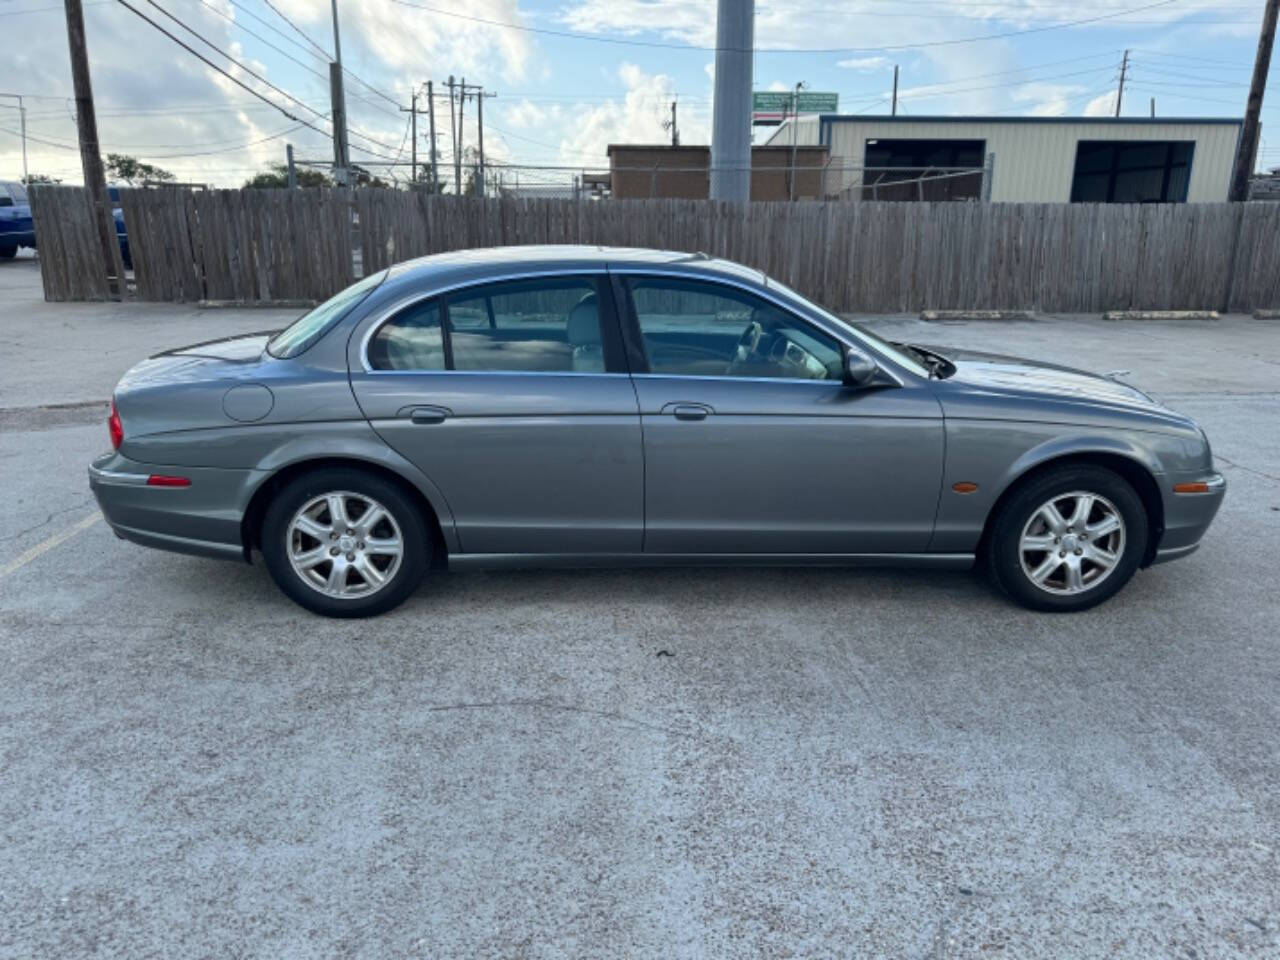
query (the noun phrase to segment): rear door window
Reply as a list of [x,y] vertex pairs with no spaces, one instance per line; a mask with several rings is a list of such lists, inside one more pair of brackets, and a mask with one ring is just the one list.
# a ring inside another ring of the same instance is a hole
[[606,373],[605,330],[615,320],[602,303],[599,284],[594,276],[560,276],[499,282],[470,287],[416,303],[396,314],[376,331],[369,344],[367,363],[374,370],[551,373]]

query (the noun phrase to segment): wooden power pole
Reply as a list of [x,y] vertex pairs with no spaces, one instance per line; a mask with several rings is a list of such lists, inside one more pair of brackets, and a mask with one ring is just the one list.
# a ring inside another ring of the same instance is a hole
[[123,299],[126,292],[124,270],[120,249],[118,245],[99,144],[87,53],[86,39],[81,0],[64,0],[76,107],[78,135],[83,173],[92,219],[96,226],[109,289],[114,298]]
[[1248,198],[1249,180],[1255,160],[1258,143],[1260,116],[1277,25],[1277,15],[1280,10],[1280,0],[1268,0],[1264,13],[1244,120],[1234,165],[1228,200],[1243,201]]
[[[416,123],[418,90],[415,88],[411,94],[411,105],[407,112],[411,114],[410,126],[411,152],[411,166],[410,189],[416,188],[418,171],[417,170],[417,127]],[[405,108],[401,107],[400,112],[406,112]]]
[[438,193],[439,189],[435,119],[433,81],[427,81],[426,85],[427,93],[430,146],[430,158],[432,193]]
[[1120,70],[1119,81],[1117,96],[1115,107],[1114,116],[1118,118],[1120,115],[1125,82],[1127,73],[1127,68],[1130,51],[1126,49],[1123,54],[1122,63]]

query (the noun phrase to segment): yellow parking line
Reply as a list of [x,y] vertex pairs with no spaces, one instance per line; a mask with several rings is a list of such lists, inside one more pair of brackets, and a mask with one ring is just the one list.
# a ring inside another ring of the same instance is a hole
[[102,513],[96,512],[72,526],[50,537],[29,549],[12,561],[0,568],[0,577],[6,576],[16,571],[38,557],[79,533],[87,529],[102,519]]

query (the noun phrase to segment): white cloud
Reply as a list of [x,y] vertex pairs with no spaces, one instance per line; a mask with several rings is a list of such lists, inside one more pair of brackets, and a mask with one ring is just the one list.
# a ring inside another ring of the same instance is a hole
[[[298,158],[327,161],[333,151],[329,137],[303,128],[261,143],[253,143],[299,125],[207,66],[121,6],[106,4],[85,7],[90,62],[103,152],[128,153],[172,171],[181,179],[234,187],[268,164],[284,162],[285,142],[293,142]],[[349,69],[397,101],[408,102],[408,82],[434,75],[424,64],[447,64],[449,70],[494,85],[524,76],[534,49],[530,35],[418,11],[383,0],[345,0],[340,7],[344,61]],[[47,95],[27,100],[29,169],[75,183],[81,180],[66,37],[60,10],[6,16],[7,53],[0,61],[0,88]],[[317,111],[321,116],[279,96],[229,63],[225,69],[296,115],[326,130],[323,116],[329,112],[327,65],[248,18],[244,24],[307,66],[289,62],[233,25],[243,14],[224,0],[208,0],[213,9],[193,3],[180,14],[193,29]],[[394,156],[405,139],[407,117],[394,105],[348,77],[346,88],[353,161],[369,155],[360,146]],[[277,0],[277,5],[323,48],[332,48],[329,4],[306,0]],[[14,112],[0,109],[0,172],[15,176],[21,169],[21,153]],[[471,0],[458,10],[490,19],[520,21],[517,0]],[[452,0],[430,0],[431,5],[449,5]],[[205,50],[221,66],[223,59]]]
[[1083,112],[1083,116],[1094,117],[1113,116],[1115,111],[1116,92],[1112,91],[1103,94],[1089,101]]
[[[561,154],[571,163],[582,163],[583,158],[595,156],[603,164],[609,143],[662,143],[668,141],[669,133],[663,128],[674,93],[674,84],[669,76],[662,74],[649,74],[634,64],[624,63],[618,68],[618,76],[628,88],[621,101],[611,100],[578,114],[560,142]],[[692,143],[705,142],[706,131],[687,107],[681,116],[681,131],[684,142]]]
[[870,72],[891,67],[893,63],[887,57],[882,56],[860,57],[837,61],[837,66],[861,72]]

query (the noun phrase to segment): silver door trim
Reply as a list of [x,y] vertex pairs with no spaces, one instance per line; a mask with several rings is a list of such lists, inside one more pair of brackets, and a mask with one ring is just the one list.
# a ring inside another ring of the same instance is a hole
[[448,557],[449,568],[454,570],[507,569],[545,567],[568,568],[673,566],[691,567],[704,566],[830,567],[889,566],[963,570],[971,568],[976,561],[973,553],[917,553],[910,553],[611,553],[455,553]]

